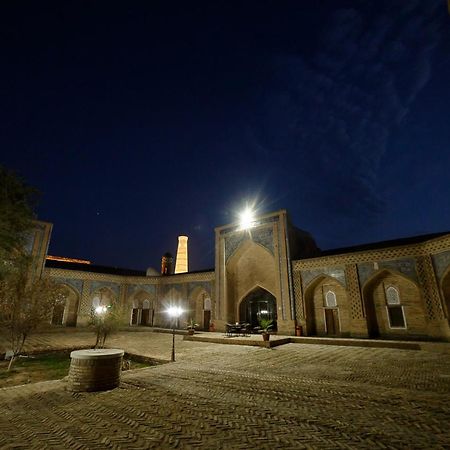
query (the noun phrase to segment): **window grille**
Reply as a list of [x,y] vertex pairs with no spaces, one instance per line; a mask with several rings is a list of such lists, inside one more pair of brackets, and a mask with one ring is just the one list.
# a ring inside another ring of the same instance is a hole
[[387,310],[390,328],[406,328],[406,324],[403,307],[402,308],[400,298],[399,291],[395,287],[389,286],[385,291],[386,296]]
[[336,296],[334,292],[332,291],[328,291],[325,296],[325,303],[327,307],[336,307],[337,305]]
[[388,305],[400,305],[400,298],[399,293],[397,289],[391,286],[386,289],[386,300]]

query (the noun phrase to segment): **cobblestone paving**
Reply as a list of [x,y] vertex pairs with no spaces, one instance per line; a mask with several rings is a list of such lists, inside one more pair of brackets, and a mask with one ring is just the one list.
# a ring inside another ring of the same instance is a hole
[[[294,449],[303,448],[325,449],[346,448],[450,448],[450,357],[444,353],[421,351],[291,344],[270,349],[182,341],[177,335],[177,362],[123,373],[121,388],[109,392],[73,394],[66,391],[64,382],[54,381],[0,390],[0,448],[30,449],[185,448],[225,449],[270,448]],[[113,338],[109,343],[127,350],[160,358],[170,355],[171,336],[157,333],[124,333]],[[88,335],[76,333],[69,335],[42,336],[34,339],[31,346],[64,344],[68,342],[85,343]]]

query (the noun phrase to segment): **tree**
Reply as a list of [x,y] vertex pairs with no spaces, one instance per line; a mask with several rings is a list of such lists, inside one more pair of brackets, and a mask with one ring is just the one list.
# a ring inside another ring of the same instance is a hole
[[106,338],[111,334],[117,331],[121,323],[123,312],[119,306],[115,304],[116,305],[100,306],[96,308],[92,308],[90,314],[90,320],[89,325],[93,328],[96,335],[96,339],[95,348],[104,348]]
[[25,183],[13,172],[1,166],[0,167],[0,278],[10,267],[14,266],[13,260],[24,253],[24,247],[31,231],[33,227],[34,214],[33,210],[36,204],[37,196],[37,191]]
[[64,294],[62,288],[46,276],[38,277],[34,270],[33,257],[23,254],[20,258],[16,258],[14,267],[4,274],[0,282],[0,322],[6,331],[13,354],[8,367],[9,371],[16,356],[21,352],[28,337],[41,326],[45,323],[49,323],[53,308],[57,302],[61,300]]

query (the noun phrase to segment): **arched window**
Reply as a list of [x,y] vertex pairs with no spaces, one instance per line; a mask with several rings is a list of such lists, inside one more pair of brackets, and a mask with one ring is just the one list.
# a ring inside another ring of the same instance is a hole
[[387,306],[386,305],[388,315],[389,323],[390,328],[406,328],[406,324],[403,307],[401,303],[400,295],[398,289],[392,286],[390,286],[385,289],[386,302]]
[[148,309],[150,308],[150,304],[149,300],[144,300],[143,303],[143,309]]
[[388,305],[400,305],[400,298],[398,290],[394,287],[390,286],[386,289],[386,300]]
[[325,301],[326,307],[336,307],[337,305],[336,294],[332,291],[327,291],[325,295]]

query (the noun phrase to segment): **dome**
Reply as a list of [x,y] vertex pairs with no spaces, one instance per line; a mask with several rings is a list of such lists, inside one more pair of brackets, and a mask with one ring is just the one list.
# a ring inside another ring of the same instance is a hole
[[146,276],[159,276],[161,275],[158,271],[151,267],[147,268],[146,272]]

